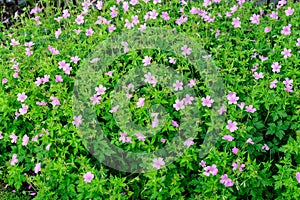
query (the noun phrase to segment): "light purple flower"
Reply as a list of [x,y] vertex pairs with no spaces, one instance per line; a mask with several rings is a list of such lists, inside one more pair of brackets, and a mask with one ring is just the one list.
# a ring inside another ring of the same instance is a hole
[[94,176],[95,175],[90,172],[87,172],[87,173],[83,175],[84,181],[84,182],[89,183],[93,180]]
[[185,146],[189,147],[193,145],[194,143],[193,138],[188,138],[184,143]]
[[183,83],[178,80],[176,80],[176,81],[173,85],[175,91],[182,90],[183,90]]
[[82,124],[82,116],[80,115],[78,116],[74,116],[72,124],[76,126],[77,127],[79,127],[80,124]]
[[227,123],[226,129],[227,129],[231,132],[233,132],[237,130],[238,130],[237,123],[238,122],[232,122],[232,120],[228,120],[228,125]]
[[25,134],[22,139],[22,146],[26,146],[27,145],[29,141],[29,136],[28,138],[27,134]]
[[220,184],[221,183],[225,185],[225,187],[230,187],[234,185],[234,182],[230,179],[229,179],[227,174],[225,174],[221,176]]
[[215,164],[211,165],[213,166],[208,166],[204,168],[205,172],[203,172],[204,175],[209,176],[211,174],[213,176],[215,176],[218,172],[218,170]]
[[13,154],[12,159],[10,163],[11,166],[13,166],[18,162],[17,155],[18,154]]
[[157,169],[159,169],[166,164],[165,163],[163,160],[163,158],[159,157],[160,158],[156,158],[153,160],[154,164],[152,166]]
[[252,139],[253,138],[248,138],[246,142],[252,144],[253,146],[254,143]]
[[138,140],[143,141],[145,141],[146,136],[144,136],[144,135],[140,133],[136,133],[135,136],[136,136]]
[[184,109],[185,105],[184,107],[184,101],[183,100],[181,101],[177,99],[175,102],[175,104],[173,104],[173,106],[177,111],[181,109]]
[[204,106],[211,107],[212,105],[213,102],[214,104],[214,100],[209,97],[211,96],[206,96],[206,98],[202,98],[202,105]]
[[182,55],[186,56],[184,55],[190,55],[191,54],[191,50],[193,50],[186,45],[185,45],[181,48],[182,52],[183,50]]
[[27,94],[26,96],[25,92],[24,92],[17,94],[18,98],[17,99],[18,101],[23,102],[27,99]]
[[41,163],[37,163],[34,169],[34,170],[36,174],[41,171]]
[[282,66],[280,66],[278,62],[273,62],[271,66],[272,67],[272,71],[275,72],[279,73]]
[[144,104],[145,98],[139,98],[138,102],[136,104],[138,108],[144,106]]
[[237,97],[235,92],[229,92],[229,93],[226,97],[228,100],[228,104],[237,104],[237,102],[239,99],[239,97]]
[[300,182],[300,172],[297,172],[296,175],[296,179],[298,182],[299,184]]
[[284,48],[285,49],[281,52],[282,56],[283,54],[285,59],[292,56],[291,51],[291,49]]
[[254,105],[248,105],[250,106],[246,106],[246,112],[254,113],[256,110],[257,109],[252,106]]
[[230,135],[226,135],[221,138],[228,141],[233,141],[234,139],[235,138]]

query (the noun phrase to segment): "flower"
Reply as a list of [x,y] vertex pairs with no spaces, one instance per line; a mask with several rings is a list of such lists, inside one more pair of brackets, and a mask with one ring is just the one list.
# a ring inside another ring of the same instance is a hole
[[41,171],[41,163],[37,163],[34,169],[34,170],[36,174]]
[[22,146],[26,146],[28,144],[29,138],[27,135],[28,134],[25,134],[22,139]]
[[142,61],[145,67],[146,66],[151,64],[151,58],[149,56],[145,56],[143,60]]
[[17,94],[18,98],[17,99],[18,101],[23,102],[25,101],[27,97],[25,93],[26,92],[24,92]]
[[237,102],[239,99],[239,97],[237,97],[235,92],[229,92],[229,93],[226,97],[228,100],[228,104],[237,104]]
[[18,154],[13,154],[12,159],[10,163],[11,166],[13,166],[18,162],[17,155]]
[[28,106],[26,104],[22,104],[22,106],[19,110],[20,115],[23,115],[27,113],[28,111]]
[[240,19],[238,16],[237,18],[233,18],[232,26],[233,24],[234,26],[234,28],[238,28],[242,26],[241,25]]
[[265,27],[264,32],[266,33],[268,33],[272,30],[268,27]]
[[112,113],[116,112],[118,110],[119,106],[118,105],[114,107],[108,112]]
[[253,138],[248,138],[246,142],[252,144],[253,146],[254,143],[252,139]]
[[232,152],[235,154],[239,153],[238,152],[238,148],[234,147],[233,149],[232,147]]
[[246,112],[254,113],[256,110],[257,109],[252,106],[254,105],[248,105],[250,106],[246,106]]
[[188,138],[184,143],[185,146],[189,147],[193,145],[194,144],[193,139],[194,138]]
[[293,9],[289,7],[287,8],[289,9],[285,10],[286,17],[287,16],[289,16],[293,14],[294,13],[294,9]]
[[91,100],[93,105],[98,104],[100,104],[100,99],[101,101],[102,97],[97,95],[98,94],[94,94],[90,99]]
[[260,15],[255,14],[254,13],[250,19],[252,24],[260,24]]
[[190,81],[188,85],[191,89],[195,84],[196,86],[196,79],[195,78],[191,80]]
[[234,185],[234,182],[230,179],[229,179],[227,174],[225,174],[221,176],[221,181],[219,182],[225,185],[225,187],[230,187]]
[[141,107],[144,106],[144,102],[145,98],[139,98],[139,101],[136,103],[137,107]]
[[82,116],[80,115],[78,116],[74,116],[72,124],[74,124],[77,128],[81,123],[82,125]]
[[51,144],[48,144],[45,149],[48,151],[49,151]]
[[179,127],[178,123],[176,121],[172,120],[172,125],[175,127]]
[[60,100],[59,102],[58,98],[52,96],[51,95],[50,100],[52,100],[51,104],[54,106],[56,105],[60,105]]
[[84,23],[84,17],[82,15],[78,15],[75,21],[77,21],[75,22],[79,25]]
[[291,49],[284,48],[285,49],[281,52],[282,56],[283,54],[285,59],[292,56],[291,51]]
[[106,94],[105,93],[106,89],[107,88],[102,85],[98,85],[100,86],[95,88],[95,89],[97,93],[95,94],[100,95]]
[[272,67],[272,71],[275,72],[279,73],[281,68],[281,67],[278,62],[273,62],[271,66]]
[[86,30],[86,36],[92,36],[94,32],[92,28],[90,28]]
[[175,91],[182,90],[183,90],[183,83],[178,80],[176,80],[176,81],[173,85]]
[[145,141],[146,136],[145,136],[140,133],[136,133],[135,136],[136,136],[138,140],[143,141]]
[[291,26],[293,25],[289,24],[288,26],[284,26],[281,31],[281,35],[282,34],[286,36],[290,35],[291,33]]
[[245,166],[245,164],[238,165],[238,163],[237,162],[233,162],[232,164],[233,170],[237,170],[238,169],[239,171],[243,171],[242,170]]
[[194,100],[194,97],[193,97],[188,94],[187,93],[185,98],[183,98],[183,100],[186,106],[187,105],[191,105],[193,100]]
[[166,164],[165,163],[163,160],[163,158],[159,157],[160,158],[156,158],[153,160],[154,164],[152,166],[157,169],[159,169]]
[[152,75],[149,71],[148,73],[144,75],[145,79],[144,81],[147,83],[154,85],[152,86],[155,87],[157,81],[155,77],[153,76]]
[[184,101],[183,100],[181,101],[177,99],[175,102],[175,104],[173,104],[173,106],[176,110],[177,111],[181,109],[184,109],[185,105],[184,107]]
[[270,148],[265,144],[262,146],[262,150],[264,150],[264,148],[267,152]]
[[215,164],[211,165],[213,166],[208,166],[204,168],[205,172],[203,172],[204,175],[209,176],[211,174],[213,176],[215,176],[218,172],[218,170]]
[[55,77],[55,81],[58,82],[63,82],[63,79],[61,75],[56,75]]
[[232,120],[228,120],[228,125],[227,123],[226,129],[227,129],[231,132],[233,132],[237,130],[238,130],[237,123],[238,122],[232,122]]
[[228,141],[233,141],[234,139],[235,138],[230,135],[226,135],[221,138]]
[[204,106],[211,107],[213,102],[215,101],[209,97],[211,96],[206,96],[206,98],[202,98],[202,105]]
[[190,48],[186,45],[185,45],[181,48],[182,52],[183,50],[182,55],[186,56],[184,55],[190,55],[191,53],[191,48]]
[[296,175],[296,179],[298,182],[299,184],[300,182],[300,172],[297,172]]
[[206,162],[202,160],[201,161],[199,164],[203,167],[206,167]]
[[255,78],[255,79],[259,79],[264,78],[263,73],[262,72],[256,73],[258,72],[254,72],[253,75]]
[[87,172],[87,173],[83,175],[84,180],[86,183],[90,183],[93,179],[94,178],[94,174],[90,173],[92,172]]

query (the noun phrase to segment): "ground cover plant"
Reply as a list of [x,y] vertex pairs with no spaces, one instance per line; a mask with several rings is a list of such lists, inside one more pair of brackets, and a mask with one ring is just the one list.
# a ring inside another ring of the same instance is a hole
[[10,18],[0,23],[0,152],[0,199],[255,199],[300,199],[300,95],[299,91],[300,71],[300,37],[299,26],[300,4],[283,0],[267,6],[254,6],[255,2],[215,0],[195,1],[174,0],[168,1],[154,0],[84,1],[80,7],[69,4],[62,8],[54,8],[49,1],[41,1],[21,14],[16,13]]

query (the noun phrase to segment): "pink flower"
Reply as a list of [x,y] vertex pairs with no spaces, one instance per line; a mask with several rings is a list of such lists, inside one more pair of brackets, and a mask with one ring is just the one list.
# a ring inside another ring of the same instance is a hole
[[162,18],[167,21],[171,19],[170,18],[167,12],[162,12]]
[[27,134],[25,134],[22,139],[22,146],[26,146],[27,145],[29,141],[29,136],[28,138]]
[[206,162],[202,160],[200,163],[200,164],[202,167],[206,167]]
[[286,17],[287,16],[289,16],[293,14],[294,13],[294,9],[293,9],[289,7],[287,8],[289,9],[285,10]]
[[106,89],[107,88],[102,85],[98,85],[100,86],[95,88],[95,89],[97,93],[95,94],[100,95],[106,94],[105,93]]
[[175,104],[173,104],[173,106],[176,110],[177,111],[185,108],[183,99],[182,101],[181,101],[177,99],[175,102]]
[[220,184],[221,183],[225,185],[225,187],[230,187],[234,185],[234,182],[230,179],[229,179],[227,174],[225,174],[221,176]]
[[70,17],[69,11],[66,9],[67,10],[63,10],[63,16],[62,14],[63,18],[67,18]]
[[296,175],[296,179],[298,182],[299,184],[300,182],[300,172],[297,172]]
[[141,107],[144,106],[144,102],[145,98],[139,98],[138,102],[136,103],[137,107]]
[[233,141],[234,139],[235,138],[230,135],[226,135],[221,138],[228,141]]
[[136,136],[138,140],[143,141],[145,141],[146,136],[145,136],[140,133],[136,133],[135,136]]
[[142,61],[144,65],[145,66],[150,65],[151,61],[151,58],[147,56],[146,55]]
[[60,52],[61,51],[57,50],[51,46],[49,44],[48,49],[53,55],[56,55],[60,53]]
[[25,50],[26,50],[25,54],[29,57],[33,54],[33,50],[32,52],[30,48],[26,48]]
[[267,152],[270,148],[265,144],[262,146],[262,150],[264,150],[264,148]]
[[159,157],[160,158],[156,158],[153,160],[154,164],[152,166],[157,169],[159,169],[166,164],[165,163],[163,160],[163,158]]
[[231,169],[236,170],[238,169],[239,171],[243,171],[242,170],[245,166],[245,164],[238,165],[238,163],[237,162],[233,162],[232,165],[233,168]]
[[59,102],[58,98],[52,96],[51,95],[50,100],[52,100],[51,104],[54,106],[56,105],[60,105],[60,100]]
[[271,17],[271,18],[277,20],[278,18],[278,13],[274,11],[273,10],[271,14],[268,15]]
[[17,94],[18,98],[17,99],[18,101],[23,102],[27,99],[27,97],[25,93],[26,92],[24,92]]
[[48,151],[49,151],[51,144],[48,144],[45,149]]
[[94,174],[90,173],[92,172],[87,172],[87,173],[83,175],[84,180],[86,183],[90,183],[93,179],[94,178]]
[[221,115],[227,111],[227,109],[223,106],[216,112],[220,113],[218,114]]
[[178,123],[176,121],[172,120],[172,125],[175,127],[179,127]]
[[213,176],[215,176],[218,172],[218,170],[215,164],[211,165],[213,166],[208,166],[204,168],[205,172],[203,172],[204,175],[209,176],[211,174]]
[[232,152],[235,154],[237,154],[239,149],[235,147],[233,149],[232,147]]
[[234,26],[234,28],[238,28],[242,26],[241,25],[240,19],[238,16],[237,18],[233,18],[232,26],[233,24]]
[[260,24],[260,15],[253,14],[251,18],[250,19],[252,24]]
[[63,80],[62,76],[58,75],[55,76],[55,81],[58,82],[63,82]]
[[276,84],[278,83],[278,80],[276,79],[270,83],[270,88],[273,89],[271,88],[276,88]]
[[157,81],[155,77],[153,76],[152,75],[149,71],[148,73],[144,75],[145,79],[144,81],[147,83],[154,85],[152,86],[155,87]]
[[246,142],[252,144],[253,146],[254,143],[252,139],[253,138],[248,138]]
[[226,129],[227,129],[231,132],[233,132],[237,130],[238,130],[237,123],[238,122],[232,122],[232,120],[228,120],[228,125],[227,123]]
[[77,62],[81,59],[77,56],[73,57],[71,57],[71,62],[75,63],[76,65],[77,63]]
[[114,107],[108,112],[113,113],[114,113],[118,110],[119,106],[118,105]]
[[80,124],[82,124],[82,116],[80,115],[78,116],[74,116],[72,124],[76,126],[77,127],[79,127]]
[[163,137],[160,141],[163,143],[167,142],[166,141]]
[[282,30],[281,29],[281,34],[285,35],[286,36],[290,35],[291,33],[291,26],[293,25],[289,24],[288,26],[284,26]]
[[271,64],[272,70],[274,72],[275,72],[279,73],[281,68],[281,67],[278,62],[273,62],[272,66]]
[[268,33],[272,30],[268,27],[265,27],[264,32],[266,33]]
[[291,51],[291,49],[284,48],[285,49],[281,52],[282,56],[283,54],[285,59],[292,56]]
[[57,40],[58,38],[59,37],[61,33],[61,29],[60,28],[55,32],[55,36]]
[[82,15],[78,15],[75,21],[77,21],[75,22],[79,25],[84,23],[84,17]]
[[191,80],[190,81],[188,85],[190,88],[191,88],[196,85],[196,79],[195,78]]
[[90,28],[86,30],[86,36],[92,36],[94,32],[92,28]]
[[10,163],[11,166],[13,166],[18,162],[17,155],[18,154],[13,154],[12,159]]
[[242,102],[239,104],[236,105],[241,109],[243,109],[245,105],[245,104],[246,103]]
[[188,138],[184,143],[185,146],[189,147],[193,145],[194,143],[193,138]]
[[113,24],[109,26],[108,29],[109,33],[111,33],[116,30],[116,28],[114,24]]
[[250,106],[246,106],[246,112],[254,113],[256,110],[257,109],[252,106],[254,105],[248,105]]
[[194,100],[194,97],[193,97],[188,94],[187,93],[185,98],[183,98],[183,100],[186,106],[187,105],[191,105]]
[[211,107],[212,105],[213,102],[214,104],[214,100],[209,97],[211,96],[206,96],[206,98],[202,98],[202,105],[204,106]]
[[181,48],[182,52],[183,50],[182,55],[186,56],[184,55],[190,55],[191,54],[191,50],[193,50],[186,45],[185,45]]
[[0,139],[3,139],[3,136],[1,130],[0,133]]
[[253,75],[255,78],[255,79],[259,79],[264,78],[263,73],[262,72],[256,73],[258,72],[254,72]]
[[299,39],[298,37],[296,46],[300,46],[300,37]]
[[[176,63],[176,59],[172,57],[169,57],[169,61],[171,64],[175,64]],[[300,39],[299,40],[300,42]]]
[[237,104],[237,102],[239,99],[239,97],[237,97],[235,92],[229,92],[229,93],[226,97],[228,100],[228,104]]
[[17,41],[14,39],[12,39],[10,44],[11,46],[15,46],[20,45],[19,41]]
[[178,80],[176,80],[176,81],[173,85],[175,91],[182,90],[183,90],[183,83]]
[[90,99],[91,100],[93,105],[100,104],[100,99],[101,101],[102,97],[97,95],[98,94],[94,94]]
[[2,80],[2,84],[4,84],[8,82],[7,78],[3,78]]
[[36,174],[41,171],[41,163],[37,163],[34,169],[34,170]]
[[28,111],[28,106],[26,104],[22,104],[22,106],[19,110],[20,115],[23,115],[27,113]]

